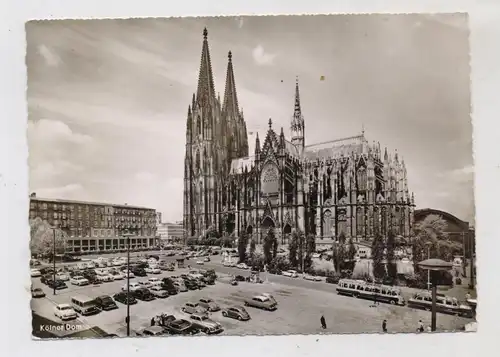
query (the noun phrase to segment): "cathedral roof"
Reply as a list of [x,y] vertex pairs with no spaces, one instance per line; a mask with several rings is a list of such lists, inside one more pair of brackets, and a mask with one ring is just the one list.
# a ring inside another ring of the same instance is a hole
[[347,156],[354,152],[355,153],[360,154],[365,152],[367,147],[367,142],[363,134],[351,137],[334,140],[306,146],[304,152],[304,157],[309,160],[338,157],[342,155]]
[[233,159],[231,163],[231,168],[230,173],[233,174],[240,174],[244,172],[245,166],[249,172],[252,167],[253,167],[255,160],[255,156],[250,156],[241,158],[235,159]]
[[298,157],[300,156],[299,152],[296,146],[289,141],[287,140],[285,140],[285,149],[289,154],[293,156]]

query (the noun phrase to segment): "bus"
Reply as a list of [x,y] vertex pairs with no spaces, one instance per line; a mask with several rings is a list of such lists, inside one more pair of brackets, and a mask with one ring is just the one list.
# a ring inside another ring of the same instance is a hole
[[340,295],[352,296],[358,298],[374,300],[391,304],[404,306],[406,302],[402,294],[400,289],[390,286],[380,284],[368,283],[361,280],[341,279],[337,286],[337,293]]
[[[440,313],[451,314],[460,316],[465,317],[472,318],[474,314],[472,309],[469,305],[460,304],[458,300],[454,298],[441,294],[437,294],[436,299],[436,311]],[[412,308],[423,309],[431,312],[432,306],[432,294],[428,292],[420,292],[413,295],[413,297],[408,300],[408,306]]]

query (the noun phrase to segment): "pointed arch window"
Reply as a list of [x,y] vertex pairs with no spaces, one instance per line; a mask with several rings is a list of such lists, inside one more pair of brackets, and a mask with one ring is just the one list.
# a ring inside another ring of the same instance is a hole
[[200,154],[198,150],[196,153],[196,171],[198,172],[200,169]]
[[364,223],[364,212],[363,208],[358,207],[356,213],[356,235],[361,236],[359,235],[363,235]]
[[358,190],[363,191],[365,191],[367,188],[367,172],[365,167],[362,167],[358,170],[357,174]]
[[201,135],[202,132],[200,131],[202,130],[201,127],[201,120],[200,116],[197,116],[197,135]]

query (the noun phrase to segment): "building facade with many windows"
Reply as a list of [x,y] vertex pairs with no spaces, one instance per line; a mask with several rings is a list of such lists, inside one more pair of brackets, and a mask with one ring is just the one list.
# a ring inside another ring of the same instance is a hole
[[30,220],[38,217],[47,222],[52,226],[60,229],[67,234],[66,252],[79,252],[104,251],[126,249],[127,245],[127,237],[130,237],[130,249],[145,249],[156,245],[156,209],[133,206],[126,204],[114,204],[56,199],[49,199],[39,198],[33,193],[30,198],[30,210],[29,214]]
[[163,244],[167,244],[180,243],[184,241],[184,231],[182,222],[178,222],[174,223],[159,223],[157,226],[157,234]]

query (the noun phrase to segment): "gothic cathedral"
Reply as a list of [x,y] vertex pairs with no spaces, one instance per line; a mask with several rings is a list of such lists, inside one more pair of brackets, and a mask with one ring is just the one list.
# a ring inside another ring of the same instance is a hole
[[254,154],[249,156],[246,122],[238,104],[231,52],[229,53],[223,104],[215,91],[206,29],[205,28],[197,89],[188,108],[186,131],[186,145],[184,169],[184,205],[183,226],[188,237],[200,237],[210,230],[237,237],[245,231],[259,244],[270,227],[274,228],[282,244],[286,244],[293,229],[317,235],[317,243],[330,242],[342,233],[355,241],[370,241],[377,232],[385,236],[390,229],[398,236],[408,239],[413,222],[414,198],[408,191],[406,165],[397,152],[393,155],[381,151],[380,143],[368,143],[363,132],[359,135],[306,146],[305,137],[305,121],[302,114],[298,80],[295,87],[295,97],[290,140],[286,139],[282,127],[279,135],[272,129],[272,119],[268,121],[269,128],[262,144],[257,134]]

